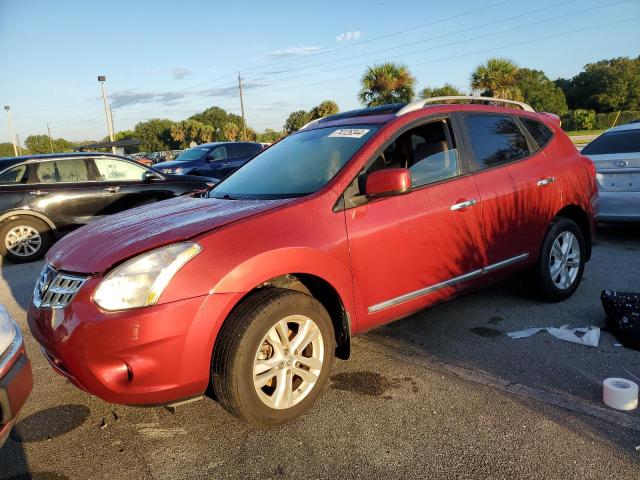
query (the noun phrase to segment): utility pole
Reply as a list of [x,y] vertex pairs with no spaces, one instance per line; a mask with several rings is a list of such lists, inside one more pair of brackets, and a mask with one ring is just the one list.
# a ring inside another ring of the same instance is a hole
[[12,119],[10,110],[10,106],[6,105],[5,104],[4,108],[7,113],[10,132],[15,156],[18,156],[18,151],[16,143],[16,140],[14,132]]
[[18,134],[16,134],[16,145],[18,153],[18,155],[22,155],[21,147],[20,146],[20,142]]
[[51,153],[54,153],[53,145],[52,141],[51,130],[49,125],[47,122],[47,127],[49,140]]
[[243,100],[242,79],[242,78],[239,71],[238,76],[239,92],[240,98],[241,110],[241,114],[243,122],[243,140],[247,141],[246,132],[246,124],[244,108]]
[[[109,137],[111,142],[114,142],[114,137],[112,117],[110,111],[108,103],[106,91],[104,85],[106,80],[106,76],[100,75],[97,78],[101,86],[102,95],[105,111],[107,122]],[[112,147],[112,153],[116,153],[115,147]]]

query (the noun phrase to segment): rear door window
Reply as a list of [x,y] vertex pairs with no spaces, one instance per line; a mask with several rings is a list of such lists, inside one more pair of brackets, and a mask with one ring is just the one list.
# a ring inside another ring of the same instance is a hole
[[69,159],[61,159],[53,161],[49,161],[38,163],[35,170],[36,181],[39,183],[72,183],[87,182],[89,179],[88,171],[85,159],[79,158],[73,158]]
[[553,133],[547,126],[540,122],[532,119],[523,117],[518,117],[528,131],[540,149],[544,148],[553,136]]
[[531,153],[525,136],[511,116],[505,115],[481,114],[470,114],[463,117],[476,164],[476,169],[483,169],[503,165],[527,157]]
[[583,149],[581,153],[587,155],[618,154],[640,152],[640,129],[635,129],[631,130],[613,131],[604,134],[594,140]]
[[99,181],[115,182],[122,181],[141,181],[147,170],[140,166],[133,163],[128,162],[113,158],[96,158],[94,161],[96,167],[99,175]]
[[25,178],[25,174],[27,170],[27,165],[22,164],[11,168],[0,174],[0,184],[4,185],[9,184],[15,184],[22,183]]

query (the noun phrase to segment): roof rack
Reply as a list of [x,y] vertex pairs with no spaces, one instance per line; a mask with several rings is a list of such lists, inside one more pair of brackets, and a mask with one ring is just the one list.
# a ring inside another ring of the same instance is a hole
[[396,116],[400,116],[407,113],[424,108],[428,103],[440,103],[460,101],[484,102],[516,105],[525,111],[534,112],[535,110],[529,105],[523,102],[492,97],[474,96],[441,96],[417,100],[406,105],[396,113]]

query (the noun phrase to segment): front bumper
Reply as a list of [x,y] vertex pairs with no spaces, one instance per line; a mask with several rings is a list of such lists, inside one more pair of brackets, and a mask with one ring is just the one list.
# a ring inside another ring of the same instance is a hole
[[32,389],[33,383],[31,366],[24,347],[22,337],[18,329],[16,338],[5,353],[0,356],[0,447],[5,443],[11,429],[17,420],[19,413]]
[[605,222],[640,222],[640,192],[609,192],[600,190],[599,195],[599,211],[597,215],[597,220]]
[[130,405],[163,405],[202,394],[209,385],[212,349],[219,328],[237,294],[206,295],[153,306],[117,312],[106,312],[99,309],[90,297],[100,279],[90,278],[80,289],[71,303],[63,309],[37,308],[31,301],[28,312],[28,324],[35,338],[41,344],[43,353],[54,369],[78,387],[109,402]]

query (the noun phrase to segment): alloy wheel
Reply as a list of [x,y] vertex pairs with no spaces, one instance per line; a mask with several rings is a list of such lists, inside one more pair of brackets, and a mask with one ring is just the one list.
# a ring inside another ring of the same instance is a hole
[[574,283],[577,277],[580,267],[581,255],[579,242],[575,234],[569,231],[563,231],[554,241],[551,250],[549,264],[549,270],[552,281],[557,288],[561,290],[569,289]]
[[321,372],[325,355],[322,335],[319,327],[313,320],[306,316],[300,315],[292,315],[281,319],[269,330],[260,343],[254,359],[253,378],[254,386],[260,400],[269,407],[275,409],[285,409],[293,407],[304,399],[313,389]]
[[38,231],[33,227],[26,225],[20,225],[9,230],[5,238],[5,245],[8,251],[17,256],[24,257],[31,256],[38,252],[42,245],[42,239]]

